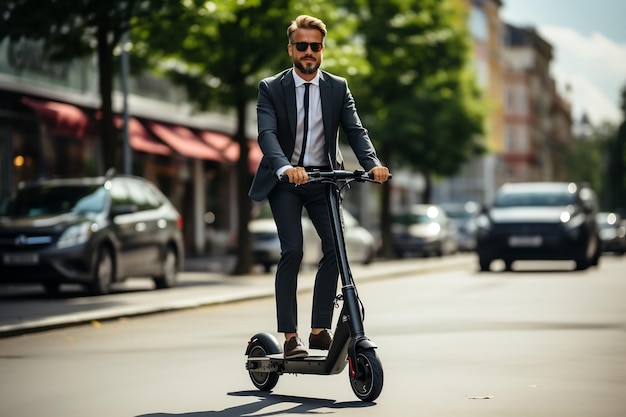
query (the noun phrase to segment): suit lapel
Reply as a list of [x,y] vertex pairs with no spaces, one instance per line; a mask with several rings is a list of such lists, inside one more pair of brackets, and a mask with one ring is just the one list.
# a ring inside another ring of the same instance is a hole
[[332,143],[334,140],[332,132],[332,91],[330,87],[330,83],[320,70],[320,80],[319,78],[320,94],[321,104],[325,138],[327,144]]
[[295,84],[292,73],[293,70],[290,70],[285,73],[281,82],[287,116],[289,122],[292,139],[288,142],[291,148],[291,152],[286,156],[290,157],[293,152],[295,142],[297,123],[296,94],[295,96]]
[[336,145],[336,136],[333,132],[332,116],[333,112],[332,104],[333,106],[332,91],[330,81],[321,70],[320,72],[320,95],[322,111],[322,117],[323,121],[326,153],[332,166],[334,166],[335,157],[333,157]]

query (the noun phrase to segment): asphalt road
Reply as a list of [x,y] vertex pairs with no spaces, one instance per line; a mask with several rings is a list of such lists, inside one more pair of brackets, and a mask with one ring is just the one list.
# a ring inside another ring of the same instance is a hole
[[[419,271],[394,271],[391,264],[384,265],[387,276],[361,279],[358,290],[366,310],[366,332],[377,345],[385,374],[384,390],[376,403],[360,403],[350,390],[346,373],[332,376],[282,375],[273,393],[262,393],[253,387],[244,368],[246,340],[257,331],[270,331],[275,327],[273,300],[269,296],[160,314],[121,318],[0,339],[0,384],[1,416],[50,416],[215,417],[325,414],[351,416],[577,417],[623,417],[626,413],[626,280],[623,273],[626,258],[605,257],[598,268],[572,272],[567,264],[524,264],[514,272],[477,273],[475,268],[459,264]],[[306,328],[310,307],[310,292],[301,293],[300,322]],[[104,299],[158,292],[139,290],[97,298]],[[259,276],[259,281],[271,282],[271,277]]]

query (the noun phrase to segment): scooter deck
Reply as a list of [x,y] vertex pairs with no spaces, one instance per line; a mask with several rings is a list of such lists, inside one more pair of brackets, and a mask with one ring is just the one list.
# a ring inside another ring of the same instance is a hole
[[286,373],[303,374],[333,374],[341,372],[347,364],[347,360],[332,364],[327,364],[327,356],[321,355],[313,355],[302,358],[285,359],[282,352],[277,354],[272,354],[262,357],[249,357],[247,363],[247,369],[256,372],[276,372],[280,374]]

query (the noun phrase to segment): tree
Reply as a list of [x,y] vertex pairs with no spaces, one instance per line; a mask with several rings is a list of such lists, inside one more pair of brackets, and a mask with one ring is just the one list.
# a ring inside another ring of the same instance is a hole
[[598,198],[601,207],[606,207],[610,204],[609,200],[610,188],[606,182],[608,172],[602,168],[607,165],[607,159],[610,158],[611,139],[615,134],[616,128],[608,123],[597,126],[592,126],[590,133],[583,137],[579,137],[575,138],[575,142],[571,145],[568,151],[566,160],[567,168],[571,181],[588,183],[591,187],[598,194]]
[[616,209],[620,209],[622,215],[626,217],[626,84],[621,90],[621,108],[623,112],[623,118],[622,122],[617,129],[613,137],[609,141],[608,146],[607,180],[610,197],[609,207]]
[[[374,0],[347,0],[350,10],[357,10],[359,24],[357,30],[362,39],[371,71],[359,80],[361,107],[367,115],[365,119],[383,159],[401,166],[409,166],[421,172],[429,183],[433,176],[446,176],[456,173],[463,163],[485,151],[479,137],[483,130],[484,111],[480,91],[469,69],[470,38],[465,28],[465,18],[450,1],[430,0],[390,0],[385,2]],[[384,186],[381,225],[383,233],[383,247],[390,248],[389,184]],[[426,202],[430,201],[430,188],[428,185],[422,199]]]
[[5,2],[0,19],[0,41],[7,38],[14,42],[21,39],[42,40],[49,61],[67,61],[78,58],[96,55],[98,64],[99,90],[101,101],[101,117],[99,122],[101,150],[104,170],[113,167],[121,168],[121,158],[118,151],[121,147],[117,143],[118,136],[113,120],[112,96],[115,71],[114,49],[119,46],[120,38],[128,29],[131,16],[144,16],[157,10],[173,17],[169,4],[176,6],[175,2],[164,0],[127,0],[118,2],[116,7],[111,7],[110,2],[87,0],[58,0],[51,2],[42,2],[38,0],[10,0]]

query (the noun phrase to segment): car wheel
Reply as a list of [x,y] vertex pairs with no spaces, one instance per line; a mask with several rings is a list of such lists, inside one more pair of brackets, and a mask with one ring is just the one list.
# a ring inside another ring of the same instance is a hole
[[505,265],[505,271],[510,272],[513,270],[512,265],[513,265],[513,261],[511,260],[506,260],[504,261]]
[[487,259],[481,258],[480,257],[479,262],[480,271],[485,272],[491,271],[490,270],[491,259]]
[[588,269],[590,265],[590,261],[589,260],[585,258],[580,258],[582,259],[576,259],[575,262],[576,264],[574,269],[579,271]]
[[362,261],[363,266],[364,265],[368,265],[372,263],[375,257],[375,250],[371,249],[373,250],[369,250]]
[[598,239],[597,242],[596,246],[596,250],[590,262],[590,266],[597,266],[599,265],[599,261],[602,254],[602,248],[600,239]]
[[162,275],[153,277],[153,280],[157,289],[163,289],[170,288],[176,286],[178,279],[178,269],[177,271],[178,261],[177,256],[173,248],[168,247],[161,267],[161,271]]
[[114,279],[115,275],[113,258],[111,253],[111,249],[105,246],[100,248],[98,251],[95,264],[92,281],[88,286],[88,291],[94,295],[102,295],[110,292],[110,286]]

